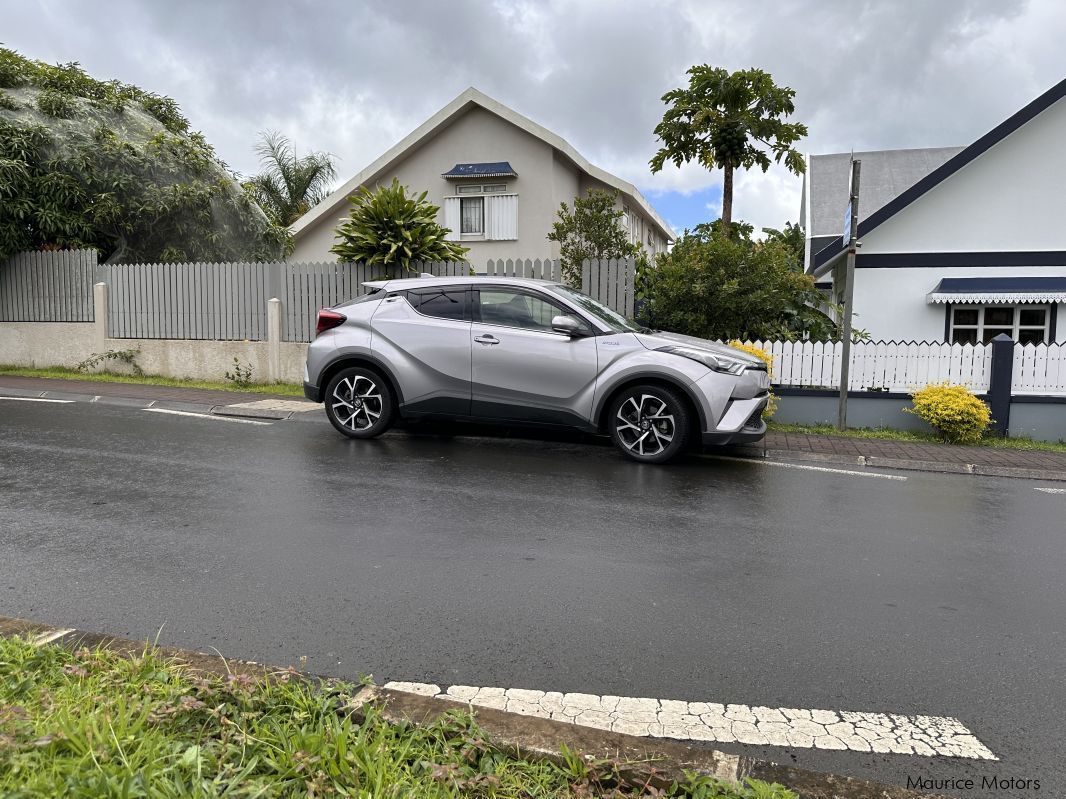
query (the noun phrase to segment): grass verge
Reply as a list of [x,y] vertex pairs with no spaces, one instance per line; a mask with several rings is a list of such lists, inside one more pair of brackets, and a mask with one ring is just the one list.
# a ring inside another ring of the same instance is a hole
[[171,378],[162,376],[121,374],[107,371],[88,373],[65,367],[32,368],[7,365],[0,365],[0,375],[77,380],[91,382],[121,383],[172,387],[234,391],[303,397],[303,386],[295,383],[254,383],[244,386],[238,386],[232,382],[213,381]]
[[696,775],[663,791],[621,779],[617,762],[590,762],[575,753],[563,751],[565,764],[517,758],[493,748],[467,713],[450,713],[428,727],[389,724],[374,707],[358,708],[350,704],[351,684],[309,682],[288,671],[258,680],[235,675],[225,678],[196,673],[146,647],[142,656],[126,658],[104,650],[71,652],[55,645],[34,646],[21,638],[0,639],[0,795],[7,797],[99,796],[206,797],[356,796],[365,797],[722,797],[726,799],[795,799],[795,794],[777,785],[753,782],[738,788]]
[[[935,434],[922,432],[875,428],[850,428],[842,432],[830,425],[810,425],[769,422],[768,429],[773,432],[794,433],[817,435],[924,443],[944,444]],[[1060,452],[1066,452],[1066,442],[1047,442],[1034,440],[1030,438],[1009,438],[987,437],[975,446],[1003,449]]]

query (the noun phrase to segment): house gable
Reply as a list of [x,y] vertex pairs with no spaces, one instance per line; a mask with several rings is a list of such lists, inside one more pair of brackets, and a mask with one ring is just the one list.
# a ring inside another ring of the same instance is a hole
[[[1062,234],[1061,176],[1066,174],[1066,101],[1065,79],[861,222],[858,232],[865,252],[941,252],[1066,249]],[[819,272],[844,252],[839,240],[814,255],[814,270]]]

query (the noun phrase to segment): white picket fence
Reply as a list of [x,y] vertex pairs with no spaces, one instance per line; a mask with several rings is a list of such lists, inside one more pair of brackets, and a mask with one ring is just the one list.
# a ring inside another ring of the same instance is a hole
[[[852,360],[849,376],[849,390],[883,391],[908,393],[930,384],[948,383],[965,386],[976,393],[985,393],[989,388],[993,346],[933,343],[857,342],[852,345]],[[772,381],[775,385],[791,387],[834,388],[839,386],[842,344],[837,343],[772,341],[750,343],[768,351],[773,356]],[[1066,395],[1066,344],[1030,345],[1014,347],[1012,394]]]

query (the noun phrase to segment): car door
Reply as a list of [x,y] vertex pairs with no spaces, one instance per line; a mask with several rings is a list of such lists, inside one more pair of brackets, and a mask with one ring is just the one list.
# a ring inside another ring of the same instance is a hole
[[584,424],[590,419],[597,369],[596,339],[589,325],[589,336],[573,337],[552,331],[551,322],[554,316],[566,314],[580,318],[576,313],[538,291],[520,287],[482,285],[475,287],[473,294],[474,321],[471,327],[472,351],[472,414],[479,417],[543,423]]
[[471,390],[471,318],[469,292],[466,286],[433,286],[393,292],[381,304],[373,316],[371,349],[392,368],[402,393],[404,415],[431,413],[467,416],[470,412]]

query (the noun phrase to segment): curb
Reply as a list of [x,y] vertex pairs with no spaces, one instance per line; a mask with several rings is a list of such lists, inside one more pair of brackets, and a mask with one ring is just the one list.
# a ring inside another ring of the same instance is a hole
[[1066,482],[1066,471],[1062,471],[953,462],[895,459],[876,456],[853,455],[774,449],[763,449],[756,446],[728,448],[735,456],[753,459],[775,458],[781,460],[826,463],[864,468],[889,469],[954,474],[1019,478]]
[[[352,695],[350,705],[380,704],[384,718],[392,723],[431,724],[443,714],[456,708],[471,712],[494,748],[527,759],[566,763],[561,752],[562,745],[587,757],[622,761],[625,774],[655,787],[667,787],[673,780],[684,781],[685,772],[698,772],[738,784],[748,777],[783,784],[807,799],[916,799],[935,796],[904,788],[840,775],[810,771],[745,756],[694,747],[665,739],[649,739],[525,715],[372,686],[363,686]],[[128,658],[138,656],[152,644],[0,616],[0,637],[23,636],[37,645],[52,644],[73,650],[81,647],[102,648]],[[236,673],[259,678],[279,673],[296,674],[304,679],[326,681],[326,677],[192,650],[154,646],[162,655],[174,658],[192,669],[221,677]]]

